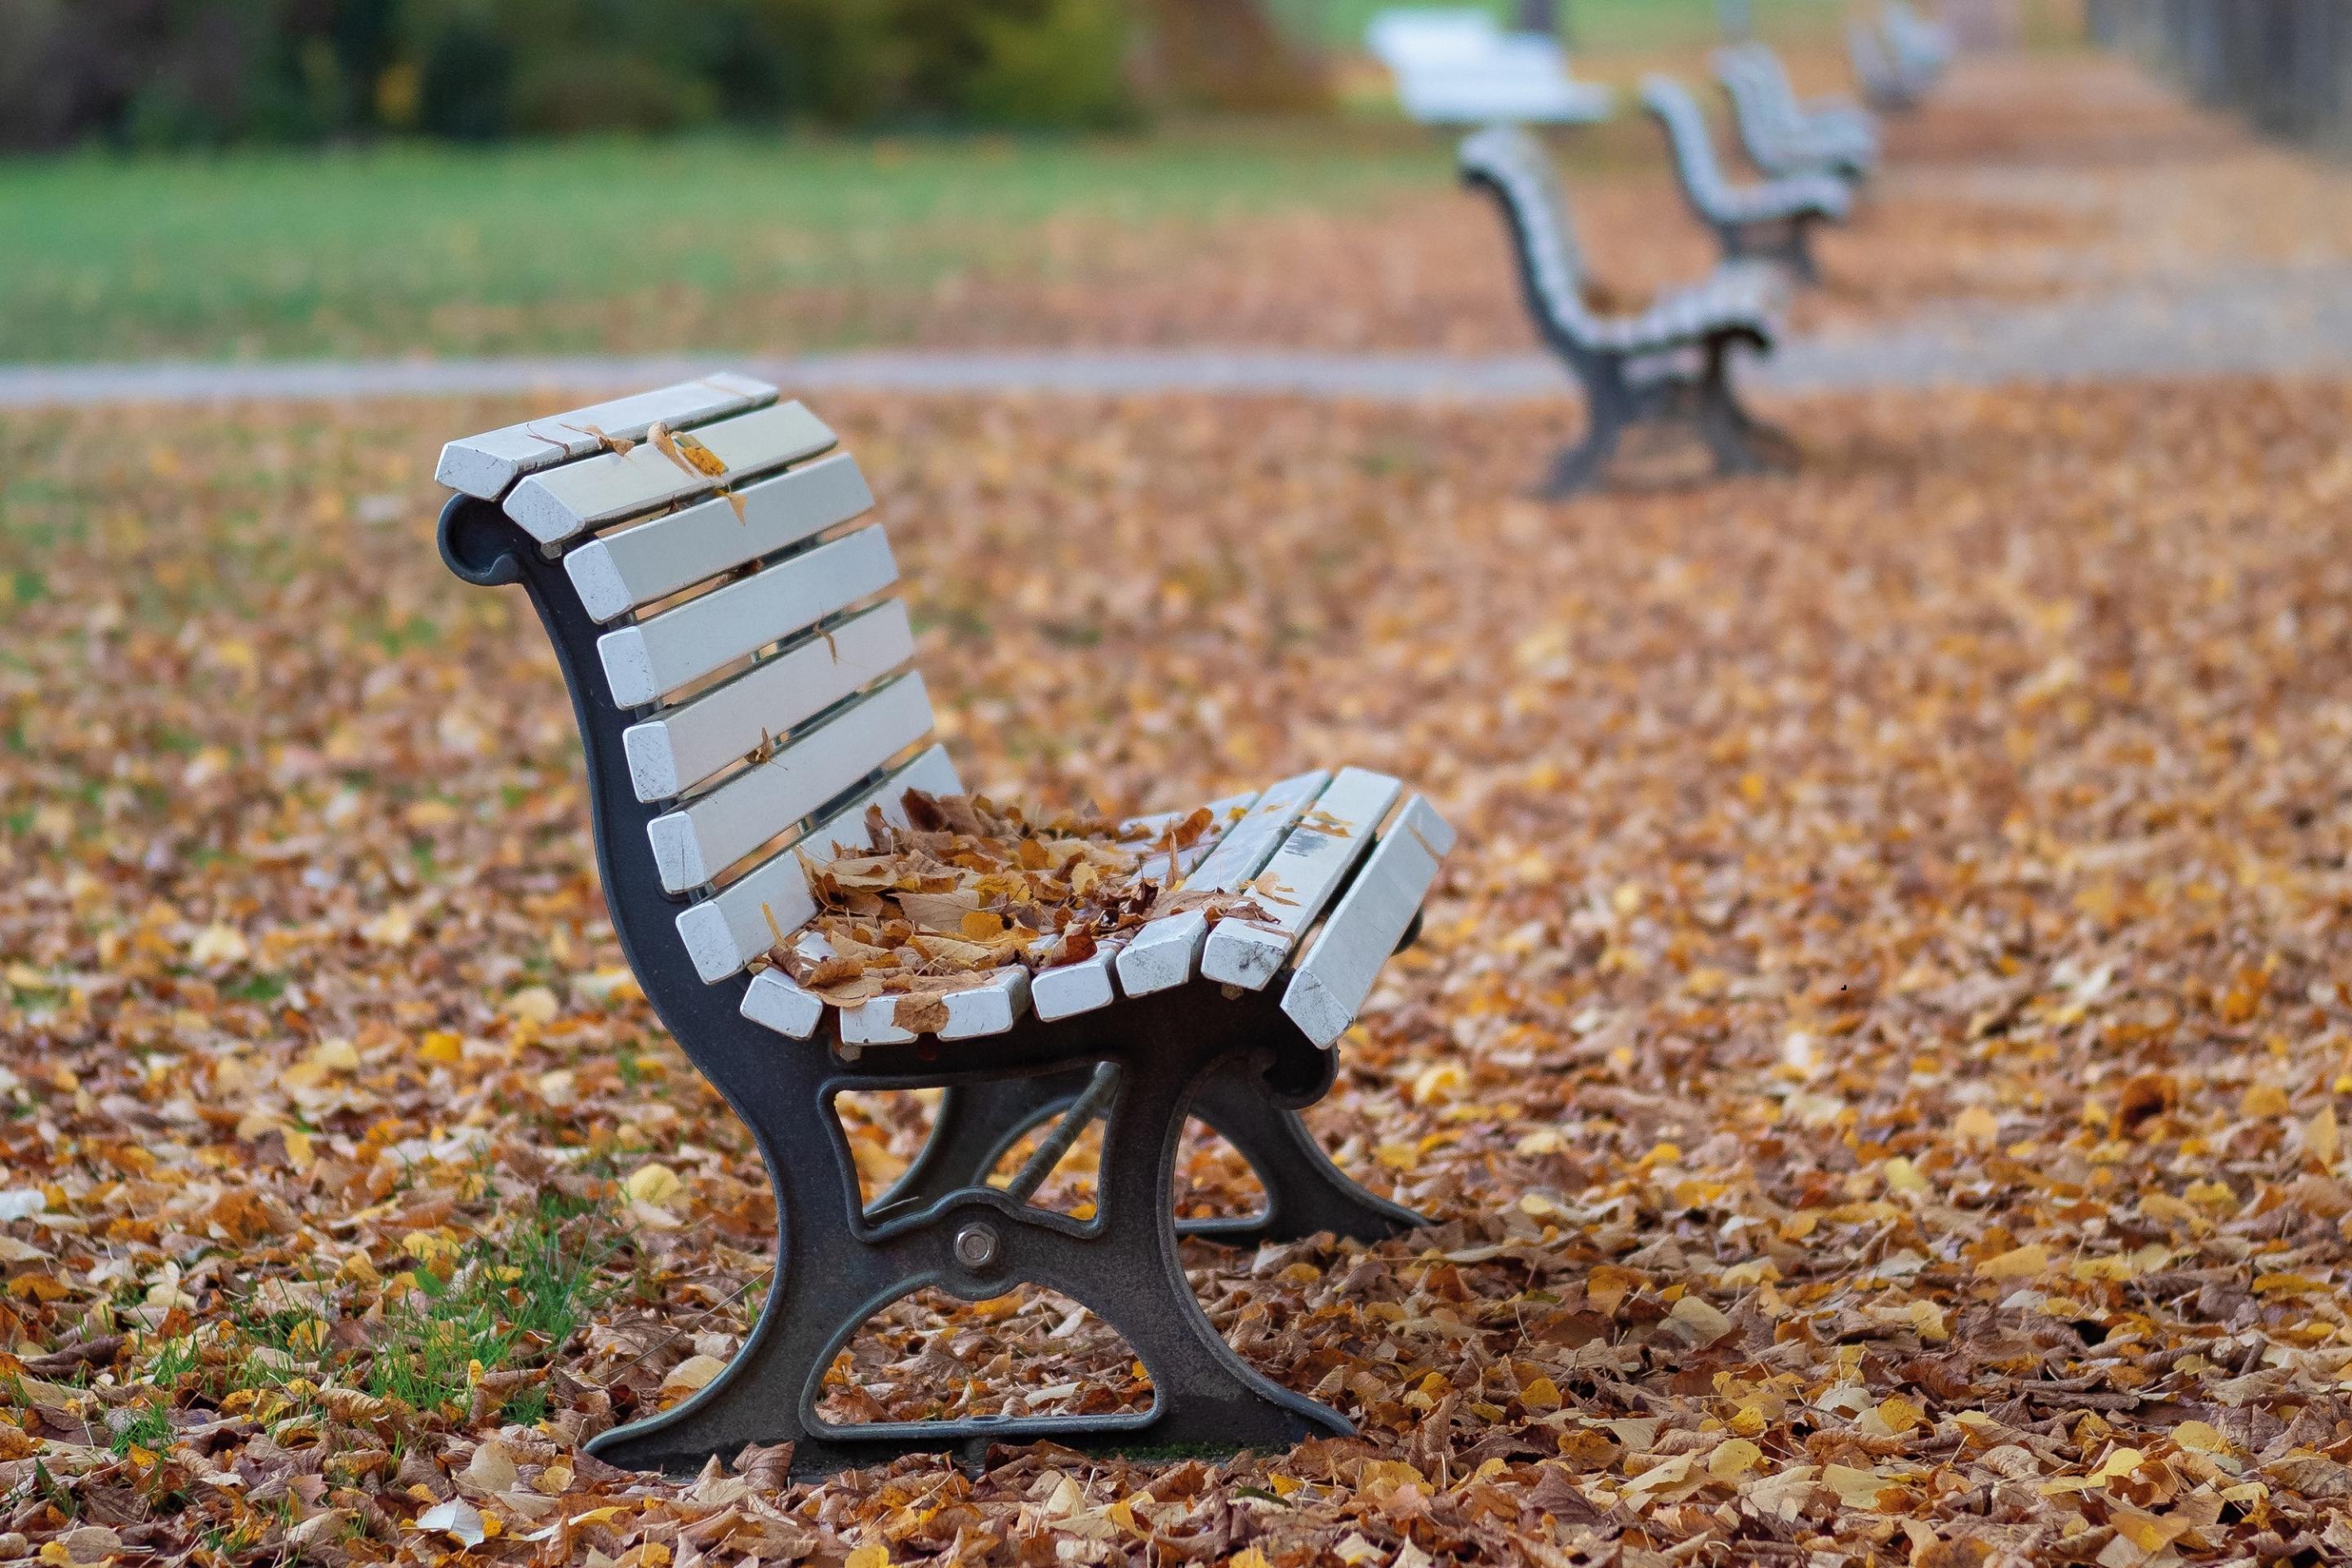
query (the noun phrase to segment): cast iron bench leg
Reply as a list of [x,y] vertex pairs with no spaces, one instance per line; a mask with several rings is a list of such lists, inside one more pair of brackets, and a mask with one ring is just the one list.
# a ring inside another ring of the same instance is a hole
[[1601,360],[1560,345],[1560,351],[1578,373],[1585,392],[1587,427],[1583,440],[1559,452],[1536,493],[1542,500],[1564,500],[1599,485],[1626,426],[1638,416],[1637,398],[1625,384],[1622,365],[1620,362]]
[[[1350,1424],[1327,1406],[1273,1384],[1235,1354],[1205,1317],[1185,1278],[1169,1193],[1183,1118],[1202,1082],[1223,1064],[1206,1049],[1170,1050],[1152,1039],[1116,1055],[1122,1079],[1106,1120],[1097,1218],[1088,1223],[1035,1209],[999,1189],[970,1186],[869,1228],[856,1212],[855,1167],[821,1094],[771,1099],[757,1110],[764,1148],[803,1151],[803,1157],[770,1164],[780,1195],[779,1269],[768,1303],[739,1356],[719,1378],[683,1405],[594,1439],[590,1451],[616,1465],[686,1474],[751,1442],[793,1442],[793,1473],[813,1477],[919,1453],[950,1452],[977,1467],[992,1443],[1049,1440],[1088,1453],[1181,1453],[1285,1448],[1310,1436],[1350,1434]],[[1045,1286],[1083,1304],[1123,1336],[1150,1373],[1155,1402],[1148,1413],[835,1426],[816,1418],[824,1373],[869,1316],[916,1289],[931,1285],[967,1301],[991,1299],[1024,1283]],[[812,1155],[820,1145],[835,1152],[831,1163]]]
[[1297,1112],[1269,1101],[1263,1086],[1228,1074],[1217,1074],[1203,1083],[1190,1112],[1225,1139],[1255,1170],[1267,1194],[1267,1207],[1258,1215],[1179,1221],[1180,1232],[1234,1246],[1296,1240],[1327,1231],[1346,1239],[1370,1243],[1427,1225],[1425,1217],[1362,1188],[1334,1163]]
[[1696,386],[1693,416],[1699,432],[1716,458],[1718,474],[1731,474],[1767,471],[1787,471],[1795,467],[1796,444],[1779,429],[1752,416],[1738,401],[1729,378],[1729,342],[1719,339],[1709,345],[1705,370]]

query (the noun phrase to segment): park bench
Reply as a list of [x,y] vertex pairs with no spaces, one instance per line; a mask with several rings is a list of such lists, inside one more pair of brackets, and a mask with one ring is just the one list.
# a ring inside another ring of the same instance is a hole
[[1764,258],[1785,264],[1798,279],[1810,283],[1819,279],[1811,247],[1811,228],[1820,222],[1843,220],[1850,208],[1851,193],[1844,182],[1828,174],[1800,174],[1735,186],[1723,176],[1705,114],[1685,89],[1671,79],[1652,75],[1642,85],[1642,101],[1665,130],[1682,191],[1694,212],[1717,236],[1726,261]]
[[1600,480],[1626,428],[1645,421],[1680,421],[1695,426],[1725,474],[1787,465],[1794,448],[1786,437],[1748,415],[1737,400],[1729,377],[1731,351],[1740,346],[1765,352],[1774,338],[1784,287],[1778,268],[1749,263],[1726,264],[1696,286],[1670,293],[1637,314],[1601,315],[1587,305],[1581,259],[1561,192],[1539,143],[1518,127],[1492,127],[1465,138],[1457,153],[1463,178],[1495,195],[1513,240],[1525,299],[1540,332],[1581,384],[1587,405],[1587,435],[1556,458],[1538,493],[1561,499]]
[[[1273,1447],[1349,1429],[1338,1413],[1261,1377],[1226,1346],[1188,1290],[1179,1233],[1244,1244],[1329,1232],[1370,1240],[1422,1223],[1341,1174],[1297,1115],[1334,1080],[1337,1045],[1391,952],[1408,942],[1452,832],[1430,806],[1386,776],[1356,768],[1303,773],[1213,807],[1208,832],[1146,869],[1193,888],[1258,892],[1270,916],[1211,922],[1197,910],[1162,914],[1081,962],[1036,973],[1010,967],[949,994],[831,1005],[770,962],[817,914],[811,868],[869,848],[868,808],[904,827],[914,792],[959,793],[957,771],[938,743],[891,554],[859,468],[814,414],[751,379],[720,374],[450,443],[436,474],[454,491],[438,523],[443,559],[466,582],[525,587],[554,646],[586,754],[595,849],[610,916],[645,994],[682,1049],[751,1127],[776,1193],[779,1234],[776,1277],[765,1309],[731,1366],[685,1405],[597,1437],[591,1449],[614,1464],[688,1473],[749,1443],[793,1442],[793,1471],[809,1476],[939,1450],[977,1465],[989,1444],[1047,1438],[1093,1452]],[[1124,1334],[1150,1375],[1154,1405],[1142,1414],[851,1426],[820,1420],[821,1380],[868,1317],[919,1287],[980,1301],[1026,1282],[1064,1292]],[[846,1091],[943,1088],[928,1146],[894,1188],[867,1205],[833,1100]],[[1268,1196],[1258,1215],[1178,1224],[1171,1214],[1179,1135],[1190,1116],[1218,1131],[1250,1163]],[[1104,1121],[1096,1215],[1083,1221],[1027,1202],[1080,1131]],[[1008,1186],[990,1176],[1026,1133],[1060,1118]]]
[[1905,113],[1916,106],[1929,84],[1913,79],[1902,68],[1885,40],[1883,29],[1858,16],[1848,23],[1846,34],[1849,62],[1869,107],[1884,113]]
[[1927,19],[1906,0],[1885,0],[1881,9],[1881,29],[1896,64],[1906,79],[1923,89],[1935,84],[1948,67],[1956,50],[1953,36],[1946,25]]
[[1713,60],[1716,76],[1733,105],[1735,123],[1744,150],[1759,169],[1775,177],[1826,174],[1858,182],[1876,164],[1880,150],[1877,131],[1866,110],[1844,100],[1818,100],[1809,103],[1798,100],[1779,56],[1766,44],[1751,41],[1717,51]]
[[1376,14],[1366,28],[1366,47],[1392,74],[1402,109],[1417,123],[1444,125],[1524,123],[1588,124],[1608,119],[1614,96],[1606,85],[1572,79],[1567,56],[1554,38],[1539,33],[1502,31],[1488,12],[1473,7],[1403,7]]

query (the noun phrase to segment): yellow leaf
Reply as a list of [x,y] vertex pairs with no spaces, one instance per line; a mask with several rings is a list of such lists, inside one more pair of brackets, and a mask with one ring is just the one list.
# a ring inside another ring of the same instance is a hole
[[2092,1480],[2102,1482],[2128,1478],[2138,1469],[2146,1458],[2143,1451],[2135,1447],[2120,1447],[2112,1451],[2104,1462],[2091,1476]]
[[1762,1458],[1762,1450],[1758,1445],[1744,1438],[1735,1437],[1717,1446],[1709,1455],[1706,1466],[1709,1474],[1717,1480],[1730,1481],[1755,1467]]
[[1876,1511],[1879,1506],[1879,1497],[1889,1483],[1874,1471],[1832,1463],[1823,1468],[1820,1481],[1835,1492],[1845,1507]]
[[1731,1329],[1730,1321],[1723,1312],[1701,1298],[1686,1295],[1675,1301],[1668,1321],[1692,1346],[1705,1346],[1723,1338]]
[[507,999],[502,1009],[509,1016],[520,1021],[542,1025],[551,1022],[559,1013],[559,1002],[552,990],[544,985],[533,985],[518,991]]
[[1976,1271],[1979,1277],[1994,1280],[2025,1279],[2038,1277],[2048,1269],[2051,1261],[2046,1247],[2037,1242],[2008,1250],[1979,1261]]
[[1962,1111],[1953,1124],[1954,1133],[1964,1142],[1981,1146],[1993,1144],[1998,1140],[2000,1129],[1998,1118],[1982,1105],[1970,1105]]
[[424,1060],[436,1064],[454,1065],[462,1059],[462,1040],[457,1034],[445,1030],[428,1031],[419,1043],[418,1055]]
[[727,1363],[710,1355],[698,1353],[682,1362],[666,1375],[661,1385],[662,1392],[669,1394],[684,1394],[695,1392],[706,1386],[726,1368]]
[[1877,1415],[1892,1431],[1899,1435],[1906,1433],[1924,1423],[1927,1415],[1919,1405],[1899,1396],[1890,1396],[1876,1407]]
[[2248,1118],[2270,1118],[2286,1115],[2291,1109],[2291,1101],[2285,1092],[2274,1085],[2256,1084],[2247,1089],[2241,1101],[2240,1113]]
[[241,963],[249,956],[249,946],[245,937],[235,928],[220,922],[205,927],[190,943],[187,954],[189,963],[198,966]]
[[2341,1152],[2341,1138],[2338,1121],[2333,1105],[2324,1107],[2305,1126],[2304,1136],[2305,1148],[2325,1165],[2334,1166]]
[[976,942],[989,942],[1003,935],[1006,928],[1004,921],[994,912],[974,910],[962,913],[960,924],[961,933],[967,940]]
[[2224,1182],[2207,1179],[2192,1182],[2182,1195],[2188,1202],[2200,1207],[2211,1209],[2219,1213],[2234,1213],[2240,1206],[2239,1199],[2233,1190]]
[[1923,1194],[1932,1191],[1932,1184],[1909,1158],[1898,1156],[1886,1160],[1882,1170],[1888,1186],[1895,1191]]
[[664,1164],[656,1163],[641,1166],[624,1182],[625,1194],[633,1201],[660,1205],[682,1190],[683,1183],[675,1171]]
[[2173,1441],[2182,1448],[2203,1453],[2226,1453],[2231,1451],[2231,1443],[2214,1426],[2201,1420],[2189,1420],[2172,1428],[2169,1435]]
[[1548,1376],[1539,1376],[1521,1385],[1519,1398],[1521,1405],[1531,1412],[1545,1413],[1558,1409],[1561,1403],[1561,1396],[1554,1382]]
[[1647,1276],[1635,1270],[1613,1265],[1596,1265],[1587,1277],[1585,1287],[1588,1301],[1595,1310],[1606,1315],[1612,1315],[1627,1296],[1647,1283]]
[[1915,1331],[1926,1344],[1941,1344],[1948,1342],[1950,1334],[1942,1308],[1936,1302],[1922,1300],[1911,1302],[1907,1310],[1915,1326]]
[[1450,1100],[1457,1097],[1466,1084],[1466,1076],[1458,1063],[1446,1061],[1426,1068],[1416,1076],[1411,1089],[1411,1097],[1414,1104],[1425,1106]]
[[311,1052],[311,1059],[331,1072],[347,1072],[356,1070],[361,1065],[361,1059],[354,1046],[347,1037],[334,1037],[320,1040]]

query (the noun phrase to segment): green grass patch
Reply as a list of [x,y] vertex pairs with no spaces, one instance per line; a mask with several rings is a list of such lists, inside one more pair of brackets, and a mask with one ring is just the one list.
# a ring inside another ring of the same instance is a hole
[[[370,1392],[423,1409],[463,1405],[468,1396],[472,1367],[495,1372],[537,1362],[567,1342],[603,1294],[596,1269],[616,1245],[600,1213],[582,1210],[549,1195],[502,1236],[476,1242],[446,1280],[420,1270],[418,1296],[386,1308],[385,1337],[376,1349],[369,1374]],[[509,1405],[510,1418],[528,1422],[544,1412],[544,1394],[530,1391]]]
[[[184,355],[587,351],[667,342],[674,349],[746,347],[730,306],[793,290],[927,291],[949,279],[1084,267],[1044,226],[1071,215],[1110,223],[1192,222],[1284,207],[1343,208],[1403,185],[1439,186],[1452,176],[1443,142],[1311,122],[1270,126],[1207,125],[1131,138],[921,138],[877,142],[786,134],[459,148],[412,142],[312,154],[265,150],[205,156],[77,155],[0,163],[0,361]],[[823,317],[813,333],[855,342],[864,324]]]
[[134,1447],[152,1451],[163,1451],[171,1446],[174,1432],[167,1408],[160,1404],[151,1402],[140,1405],[131,1414],[130,1418],[112,1432],[110,1451],[120,1458]]
[[[1555,0],[1567,44],[1573,51],[1643,50],[1711,44],[1721,38],[1717,0]],[[1272,8],[1295,36],[1318,41],[1328,49],[1360,48],[1370,18],[1408,0],[1271,0]],[[1778,42],[1833,33],[1844,16],[1844,0],[1751,0],[1751,23],[1758,35]],[[1517,25],[1518,0],[1431,0],[1435,4],[1488,10],[1506,28]]]

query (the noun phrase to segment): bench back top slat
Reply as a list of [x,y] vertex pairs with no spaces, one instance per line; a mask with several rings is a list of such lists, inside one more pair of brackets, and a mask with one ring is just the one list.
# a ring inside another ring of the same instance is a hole
[[587,540],[564,554],[565,568],[590,615],[601,624],[746,563],[804,542],[863,513],[874,504],[871,491],[850,454],[837,452],[710,500]]
[[1503,198],[1520,252],[1524,271],[1539,310],[1557,326],[1577,337],[1588,333],[1596,323],[1581,297],[1584,265],[1562,190],[1539,142],[1517,127],[1494,126],[1464,139],[1457,153],[1463,173],[1486,180]]
[[606,440],[641,440],[655,422],[683,429],[775,402],[779,390],[769,384],[730,373],[717,373],[704,378],[511,426],[446,444],[436,470],[436,481],[453,489],[485,500],[498,500],[523,476],[598,451]]
[[592,529],[643,514],[684,499],[704,495],[831,448],[836,440],[831,429],[796,401],[761,408],[700,426],[677,443],[682,451],[706,452],[716,472],[704,472],[690,458],[674,458],[651,441],[640,442],[626,452],[602,452],[525,477],[505,496],[505,512],[543,544],[560,543]]

